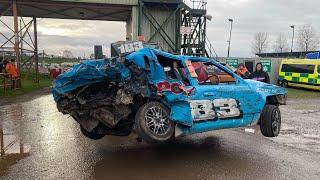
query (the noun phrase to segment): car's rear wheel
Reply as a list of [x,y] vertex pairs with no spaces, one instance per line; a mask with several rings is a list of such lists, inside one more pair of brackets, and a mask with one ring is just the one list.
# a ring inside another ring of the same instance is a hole
[[174,123],[169,119],[170,113],[170,111],[168,107],[167,107],[161,103],[154,101],[153,102],[149,102],[143,105],[138,111],[135,117],[135,130],[136,132],[141,138],[150,143],[159,142],[164,142],[169,140],[173,136],[174,130]]
[[264,108],[261,114],[260,119],[260,129],[262,134],[267,137],[275,137],[279,135],[281,126],[281,116],[280,109],[277,107],[279,106],[267,104]]

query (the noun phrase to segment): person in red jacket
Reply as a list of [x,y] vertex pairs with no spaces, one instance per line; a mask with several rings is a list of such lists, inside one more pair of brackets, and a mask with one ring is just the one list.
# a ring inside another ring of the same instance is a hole
[[250,77],[250,73],[244,64],[240,63],[242,64],[239,64],[238,68],[236,69],[235,73],[244,79],[249,79]]
[[4,62],[6,72],[9,74],[12,82],[11,90],[12,88],[12,90],[16,88],[16,80],[19,76],[19,74],[17,68],[15,64],[15,60],[13,59],[11,59],[11,62],[8,62],[6,59]]
[[199,83],[204,83],[208,78],[209,77],[208,74],[206,66],[201,62],[192,62],[192,64],[198,76],[197,79]]

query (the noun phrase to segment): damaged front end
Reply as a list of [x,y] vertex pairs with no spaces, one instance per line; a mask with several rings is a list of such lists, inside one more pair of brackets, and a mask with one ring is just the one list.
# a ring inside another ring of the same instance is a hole
[[114,59],[92,60],[85,61],[75,66],[67,72],[59,76],[55,81],[53,87],[53,95],[56,102],[58,110],[64,114],[69,114],[80,124],[83,134],[92,139],[98,139],[106,135],[126,136],[131,133],[134,122],[134,113],[140,105],[139,104],[144,97],[148,96],[149,91],[147,83],[147,74],[132,62],[128,62],[121,58],[112,58]]

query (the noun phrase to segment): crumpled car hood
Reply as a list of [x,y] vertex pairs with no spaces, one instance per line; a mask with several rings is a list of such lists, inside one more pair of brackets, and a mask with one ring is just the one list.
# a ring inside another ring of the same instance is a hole
[[125,66],[120,63],[113,64],[110,59],[101,59],[99,60],[87,60],[80,63],[74,66],[66,72],[58,76],[54,82],[52,92],[55,100],[57,103],[59,99],[67,94],[80,87],[96,83],[105,81],[111,78],[115,81],[122,81],[130,76],[130,72]]

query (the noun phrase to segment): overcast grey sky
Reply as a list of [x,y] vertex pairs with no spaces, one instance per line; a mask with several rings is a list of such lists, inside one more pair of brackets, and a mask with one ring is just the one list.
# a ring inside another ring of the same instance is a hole
[[[284,33],[290,40],[292,32],[289,26],[294,24],[297,28],[302,25],[311,23],[314,28],[320,33],[320,0],[208,0],[208,14],[211,14],[213,17],[212,21],[208,22],[208,27],[207,31],[209,39],[213,42],[215,48],[219,56],[226,56],[227,52],[227,42],[229,34],[230,23],[226,20],[229,18],[234,18],[234,27],[232,36],[231,52],[231,56],[238,57],[252,57],[251,46],[253,35],[258,31],[270,33],[270,49],[276,37],[279,33]],[[89,56],[93,51],[93,45],[100,44],[104,46],[104,53],[108,50],[111,42],[125,39],[125,24],[120,22],[79,21],[69,20],[45,19],[40,19],[38,23],[39,27],[39,43],[40,49],[43,49],[50,54],[60,54],[63,50],[67,49],[72,51],[75,56]]]
[[289,26],[294,24],[297,28],[304,24],[311,24],[320,33],[320,0],[209,0],[208,3],[209,14],[213,14],[213,19],[209,24],[208,35],[211,41],[213,41],[220,56],[226,56],[227,50],[228,31],[230,25],[227,19],[232,17],[234,20],[234,27],[232,40],[231,55],[244,57],[247,56],[253,56],[251,50],[251,44],[253,37],[256,32],[268,32],[270,35],[270,49],[278,33],[284,33],[290,40],[292,35],[292,31]]

